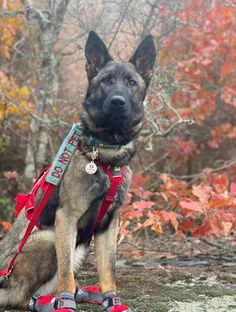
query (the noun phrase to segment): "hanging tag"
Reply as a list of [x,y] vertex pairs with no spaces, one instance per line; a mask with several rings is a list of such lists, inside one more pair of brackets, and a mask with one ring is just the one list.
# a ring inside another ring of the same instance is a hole
[[92,175],[92,174],[96,173],[97,169],[97,165],[93,162],[95,161],[92,161],[85,166],[85,170],[88,174]]
[[94,161],[98,156],[98,151],[96,147],[93,147],[92,156],[91,155],[92,161],[88,163],[85,167],[85,171],[89,174],[93,174],[96,173],[97,169],[97,165],[94,162]]

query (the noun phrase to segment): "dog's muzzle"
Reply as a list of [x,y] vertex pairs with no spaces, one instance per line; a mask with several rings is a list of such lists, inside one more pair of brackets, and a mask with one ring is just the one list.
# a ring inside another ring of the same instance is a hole
[[124,96],[120,95],[114,95],[107,99],[106,101],[103,108],[104,113],[109,115],[113,115],[117,117],[122,116],[120,117],[124,117],[130,115],[131,111],[131,106],[128,100]]

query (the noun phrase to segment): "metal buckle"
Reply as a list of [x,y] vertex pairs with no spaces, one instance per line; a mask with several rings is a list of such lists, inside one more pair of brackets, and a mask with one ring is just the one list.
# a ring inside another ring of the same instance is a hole
[[0,276],[0,284],[8,280],[10,276],[10,274],[11,274],[13,270],[13,265],[8,271],[8,273],[4,275]]
[[114,297],[113,299],[112,297],[112,302],[113,306],[120,305],[121,305],[121,301],[119,297]]
[[105,310],[109,307],[118,306],[116,305],[121,305],[121,302],[120,297],[116,296],[111,296],[113,297],[108,297],[103,300],[102,305],[103,309]]
[[28,306],[29,306],[29,310],[33,312],[35,307],[35,305],[38,299],[42,297],[41,296],[40,294],[34,294],[30,299]]
[[0,276],[0,284],[4,282],[9,279],[9,275],[2,275],[4,276]]

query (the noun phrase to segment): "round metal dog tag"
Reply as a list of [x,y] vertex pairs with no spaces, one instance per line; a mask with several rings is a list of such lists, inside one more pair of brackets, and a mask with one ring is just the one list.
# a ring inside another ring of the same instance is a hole
[[97,169],[97,165],[92,161],[86,165],[85,170],[88,174],[92,174],[96,173]]

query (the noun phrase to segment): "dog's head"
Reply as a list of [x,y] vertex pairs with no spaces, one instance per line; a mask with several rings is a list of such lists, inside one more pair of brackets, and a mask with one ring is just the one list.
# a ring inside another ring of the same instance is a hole
[[84,116],[85,122],[92,132],[108,143],[113,144],[127,144],[141,130],[142,126],[144,112],[143,103],[149,83],[151,78],[156,56],[155,46],[151,35],[147,36],[141,43],[134,54],[128,62],[115,62],[111,57],[104,43],[96,33],[90,32],[85,49],[85,53],[87,61],[86,67],[89,83],[87,94],[84,104],[85,113]]

